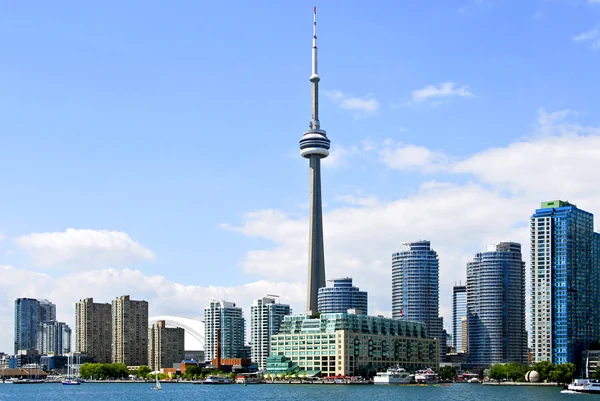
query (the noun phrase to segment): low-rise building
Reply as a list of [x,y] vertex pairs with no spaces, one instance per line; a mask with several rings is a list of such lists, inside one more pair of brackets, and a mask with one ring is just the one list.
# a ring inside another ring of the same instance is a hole
[[408,370],[416,370],[428,367],[439,370],[439,340],[428,337],[425,324],[421,322],[345,313],[323,314],[316,318],[305,315],[286,316],[282,324],[279,334],[271,338],[271,356],[285,356],[298,365],[302,371],[320,371],[323,376],[342,375],[361,375],[365,376],[392,366],[401,366]]
[[582,354],[582,366],[585,372],[585,378],[593,378],[597,371],[600,364],[600,350],[584,350]]

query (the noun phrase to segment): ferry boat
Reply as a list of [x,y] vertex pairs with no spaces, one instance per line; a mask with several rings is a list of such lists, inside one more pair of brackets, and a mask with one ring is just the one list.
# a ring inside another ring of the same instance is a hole
[[232,384],[232,382],[228,377],[210,376],[209,376],[201,383],[206,384]]
[[375,384],[408,384],[412,382],[414,375],[412,375],[403,368],[390,368],[385,372],[378,372],[373,380]]
[[562,391],[564,393],[591,393],[600,394],[600,382],[596,380],[586,379],[575,379],[572,383],[567,386],[567,389]]
[[247,385],[248,384],[261,384],[264,382],[262,378],[257,374],[241,374],[237,376],[236,377],[235,383]]
[[426,369],[417,371],[414,376],[416,383],[421,384],[435,384],[439,383],[439,379],[437,375],[432,369],[428,368]]

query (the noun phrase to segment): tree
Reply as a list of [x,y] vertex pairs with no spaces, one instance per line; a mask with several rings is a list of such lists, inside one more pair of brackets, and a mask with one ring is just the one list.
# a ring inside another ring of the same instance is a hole
[[549,372],[549,380],[553,382],[560,383],[571,383],[573,379],[575,372],[575,365],[571,363],[567,363],[565,364],[561,364],[555,365],[553,369]]
[[193,365],[189,365],[191,366],[186,366],[185,372],[182,376],[187,379],[191,379],[198,375],[202,374],[202,369],[197,366]]
[[445,366],[440,369],[440,370],[439,374],[441,379],[444,380],[454,380],[456,376],[456,369],[452,366]]
[[540,381],[543,382],[547,380],[550,373],[553,369],[553,364],[549,361],[540,361],[534,365],[533,370],[534,370],[538,372],[540,376]]
[[505,366],[501,364],[495,364],[490,367],[490,371],[489,375],[488,375],[490,379],[499,380],[503,380],[507,378],[507,371]]
[[139,378],[146,378],[147,376],[151,371],[149,367],[145,365],[140,365],[142,366],[139,366],[136,373]]
[[505,365],[506,373],[507,378],[513,381],[522,381],[525,375],[528,370],[528,366],[518,363],[509,363]]

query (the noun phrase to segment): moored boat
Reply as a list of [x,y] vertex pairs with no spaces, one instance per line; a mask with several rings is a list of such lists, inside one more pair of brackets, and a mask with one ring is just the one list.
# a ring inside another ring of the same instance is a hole
[[572,383],[567,386],[567,389],[562,392],[568,393],[570,392],[583,393],[591,393],[600,394],[600,381],[596,380],[588,379],[575,379]]
[[417,371],[414,376],[416,383],[423,384],[435,384],[439,383],[439,379],[437,375],[432,369],[428,368],[426,369]]
[[209,376],[201,383],[206,384],[232,384],[232,382],[228,377],[210,376]]
[[408,384],[412,382],[414,375],[412,375],[403,368],[390,368],[385,372],[378,372],[373,379],[374,384]]

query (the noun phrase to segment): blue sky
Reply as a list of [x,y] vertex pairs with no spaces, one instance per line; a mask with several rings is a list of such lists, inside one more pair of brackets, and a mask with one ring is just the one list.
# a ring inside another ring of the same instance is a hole
[[[100,2],[5,2],[0,13],[0,211],[0,265],[3,269],[0,287],[0,352],[12,349],[12,310],[15,296],[46,297],[58,304],[60,318],[74,324],[73,301],[89,296],[105,302],[125,293],[150,300],[151,313],[200,317],[208,297],[238,302],[248,310],[252,299],[276,291],[299,312],[304,308],[308,187],[308,162],[299,156],[297,144],[310,119],[310,56],[313,2]],[[600,53],[600,2],[589,0],[521,1],[468,0],[462,1],[379,2],[370,6],[353,1],[317,3],[321,92],[321,122],[332,142],[332,152],[323,169],[327,276],[352,275],[357,286],[370,291],[370,313],[390,313],[391,254],[406,241],[427,237],[440,254],[440,307],[449,327],[449,295],[453,282],[464,278],[465,263],[476,252],[499,240],[519,240],[527,251],[527,220],[540,201],[564,197],[597,214],[600,194],[595,188],[600,132],[597,71]]]

